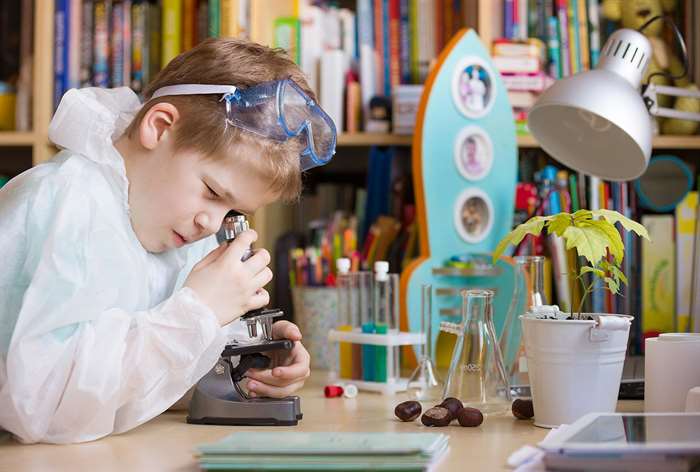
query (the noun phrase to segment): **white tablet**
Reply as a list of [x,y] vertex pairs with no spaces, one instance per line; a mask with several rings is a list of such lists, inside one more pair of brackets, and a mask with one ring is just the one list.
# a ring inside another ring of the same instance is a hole
[[567,454],[596,453],[610,454],[641,453],[666,453],[675,454],[700,453],[700,413],[604,413],[594,413],[584,416],[566,428],[559,434],[554,434],[538,445],[548,453]]

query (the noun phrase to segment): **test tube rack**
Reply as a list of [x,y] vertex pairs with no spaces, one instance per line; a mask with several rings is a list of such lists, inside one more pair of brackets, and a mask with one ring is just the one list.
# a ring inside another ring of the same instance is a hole
[[[330,330],[328,336],[329,341],[338,343],[345,342],[353,344],[383,346],[389,347],[413,346],[421,345],[426,343],[426,335],[419,333],[404,332],[383,334],[363,333],[358,330],[348,331]],[[376,392],[384,394],[393,394],[407,390],[408,378],[401,377],[397,371],[396,376],[388,376],[386,382],[378,382],[359,379],[343,378],[339,378],[338,381],[355,384],[359,390]],[[392,366],[398,364],[398,360],[394,358],[396,354],[394,349],[387,349],[387,372],[392,372]]]

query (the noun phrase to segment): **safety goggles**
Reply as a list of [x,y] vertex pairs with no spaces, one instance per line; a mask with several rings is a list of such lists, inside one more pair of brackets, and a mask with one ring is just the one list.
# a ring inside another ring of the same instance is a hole
[[278,81],[263,83],[243,90],[231,85],[186,84],[166,86],[156,90],[152,99],[170,95],[220,94],[226,108],[226,122],[232,125],[267,139],[283,142],[291,138],[300,138],[304,147],[299,157],[302,171],[328,163],[334,154],[336,145],[336,128],[331,118],[290,78]]

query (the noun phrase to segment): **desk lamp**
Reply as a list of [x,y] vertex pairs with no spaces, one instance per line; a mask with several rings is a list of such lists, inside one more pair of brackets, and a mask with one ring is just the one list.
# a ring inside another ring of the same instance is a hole
[[[679,79],[687,74],[688,64],[687,52],[680,31],[667,16],[658,16],[649,20],[637,30],[623,29],[614,32],[603,47],[600,61],[594,70],[586,71],[557,81],[541,95],[529,113],[528,128],[544,150],[566,166],[583,173],[614,181],[632,180],[643,174],[648,164],[652,147],[652,119],[650,115],[700,121],[700,114],[658,107],[657,95],[688,96],[700,99],[700,92],[669,86],[659,86],[649,82],[654,75],[665,75],[672,79]],[[681,76],[672,76],[664,71],[651,74],[639,92],[643,76],[651,59],[652,49],[650,42],[641,32],[657,19],[667,21],[673,28],[683,56],[684,72]]]

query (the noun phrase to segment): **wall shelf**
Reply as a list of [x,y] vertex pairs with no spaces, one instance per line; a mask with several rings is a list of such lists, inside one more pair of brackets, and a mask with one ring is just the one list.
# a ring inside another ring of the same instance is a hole
[[35,142],[35,134],[32,132],[24,132],[6,131],[2,131],[0,134],[0,146],[32,146]]
[[[700,149],[700,135],[688,136],[683,136],[666,135],[662,136],[653,137],[653,148],[657,150],[662,149]],[[521,148],[538,148],[539,145],[532,135],[521,135],[517,137],[518,146]]]
[[[357,133],[349,134],[345,133],[338,136],[338,145],[341,146],[412,146],[413,135],[404,135],[373,133]],[[682,136],[667,135],[663,136],[658,136],[653,139],[653,148],[657,150],[664,149],[700,149],[700,135],[688,136]],[[532,135],[521,135],[517,137],[518,148],[539,148],[539,145]]]
[[387,146],[395,145],[402,146],[410,146],[414,137],[410,135],[384,134],[380,133],[344,133],[338,135],[338,146],[374,146],[372,145]]

